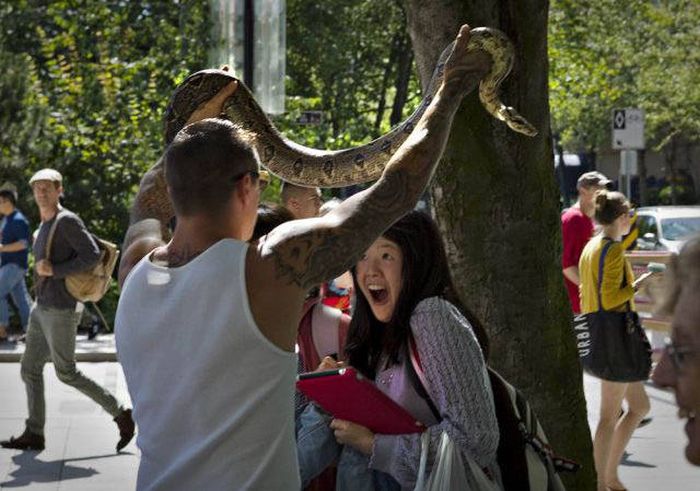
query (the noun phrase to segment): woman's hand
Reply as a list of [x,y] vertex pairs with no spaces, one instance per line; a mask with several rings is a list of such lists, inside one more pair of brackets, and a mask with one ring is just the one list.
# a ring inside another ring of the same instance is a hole
[[346,445],[349,445],[365,455],[371,455],[374,443],[374,433],[366,427],[348,421],[337,419],[333,419],[329,427],[334,430],[334,434],[338,443]]
[[342,368],[345,366],[344,362],[340,362],[336,360],[330,356],[325,356],[315,371],[318,372],[335,369]]

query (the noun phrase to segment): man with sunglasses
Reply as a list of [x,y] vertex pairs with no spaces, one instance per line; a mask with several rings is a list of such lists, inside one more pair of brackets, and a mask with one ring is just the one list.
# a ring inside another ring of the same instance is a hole
[[[256,220],[259,197],[258,160],[245,135],[230,122],[215,118],[237,87],[235,80],[193,113],[167,149],[161,163],[144,177],[134,205],[120,272],[123,285],[115,326],[119,356],[134,406],[134,416],[139,429],[137,442],[142,453],[136,488],[153,490],[232,489],[299,490],[300,484],[294,437],[294,384],[297,362],[294,348],[302,304],[308,289],[347,270],[373,241],[397,219],[413,208],[425,189],[446,144],[453,118],[464,96],[473,91],[491,63],[483,52],[466,52],[470,29],[463,25],[453,52],[445,63],[443,83],[411,135],[387,165],[381,178],[372,187],[348,199],[324,217],[286,222],[257,241],[249,243]],[[173,210],[178,224],[167,244],[165,234]]]
[[283,182],[281,192],[281,200],[284,207],[291,212],[295,219],[302,219],[311,218],[319,216],[321,207],[323,203],[320,189],[316,187],[304,187],[295,185],[287,182]]

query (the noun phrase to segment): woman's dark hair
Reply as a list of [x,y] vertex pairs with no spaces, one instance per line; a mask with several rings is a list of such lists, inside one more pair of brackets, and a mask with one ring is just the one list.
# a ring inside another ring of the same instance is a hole
[[619,217],[629,212],[630,208],[630,204],[624,194],[616,191],[600,190],[595,193],[595,220],[602,225],[610,225]]
[[[418,303],[427,298],[437,296],[443,298],[456,306],[469,322],[481,346],[485,359],[488,359],[488,340],[484,329],[476,316],[462,304],[457,295],[452,280],[444,247],[439,231],[431,218],[422,212],[412,211],[398,221],[381,236],[396,243],[402,252],[403,260],[401,287],[393,315],[388,323],[381,322],[374,316],[367,300],[357,287],[356,303],[349,329],[345,350],[349,364],[368,377],[374,379],[382,353],[386,354],[390,363],[398,363],[401,353],[408,354],[408,342],[410,334],[410,318]],[[353,278],[357,286],[356,268],[352,268]]]
[[275,228],[283,223],[294,219],[293,215],[285,208],[281,206],[272,206],[264,204],[261,204],[258,209],[257,214],[257,219],[252,236],[251,241],[256,240],[269,233]]

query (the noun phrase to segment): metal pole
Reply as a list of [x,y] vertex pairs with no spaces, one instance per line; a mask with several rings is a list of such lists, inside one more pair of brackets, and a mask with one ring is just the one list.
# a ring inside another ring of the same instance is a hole
[[254,31],[255,19],[254,0],[245,0],[244,5],[244,83],[252,90],[254,90],[254,82],[253,78],[254,68]]

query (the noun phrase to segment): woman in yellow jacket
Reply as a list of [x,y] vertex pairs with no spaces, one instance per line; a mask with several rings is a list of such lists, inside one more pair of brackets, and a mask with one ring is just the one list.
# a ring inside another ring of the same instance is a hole
[[[631,223],[630,216],[630,204],[622,193],[604,190],[595,194],[595,219],[602,227],[602,233],[592,238],[585,247],[579,260],[581,309],[583,314],[598,311],[599,260],[605,244],[611,243],[604,258],[603,273],[600,283],[602,309],[609,311],[624,311],[628,308],[634,310],[633,296],[640,283],[633,283],[634,276],[630,264],[624,255],[624,249],[620,242],[623,236],[629,233]],[[619,479],[617,469],[627,444],[633,432],[650,409],[650,403],[642,382],[624,383],[601,380],[600,418],[594,437],[594,457],[598,480],[598,491],[614,491],[626,489]],[[623,399],[627,400],[629,408],[623,417],[619,418]]]

